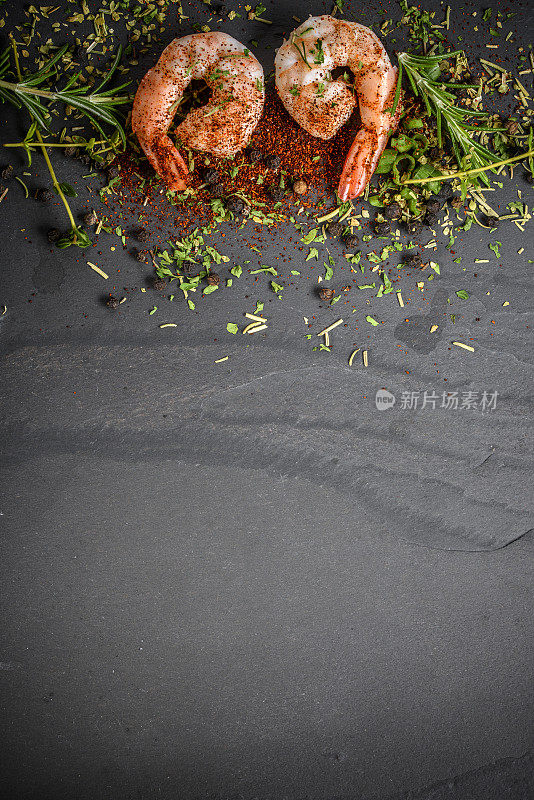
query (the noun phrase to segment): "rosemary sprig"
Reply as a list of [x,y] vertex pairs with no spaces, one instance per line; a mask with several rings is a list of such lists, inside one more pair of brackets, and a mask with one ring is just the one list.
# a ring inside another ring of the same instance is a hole
[[129,102],[131,97],[119,94],[128,85],[128,81],[113,89],[104,90],[116,71],[122,55],[122,47],[118,48],[117,53],[108,71],[98,86],[91,90],[88,86],[78,83],[82,70],[71,76],[62,90],[54,91],[37,87],[55,78],[57,74],[56,65],[68,48],[63,46],[37,71],[23,76],[18,65],[18,56],[15,42],[12,38],[11,45],[18,79],[16,83],[4,79],[11,68],[10,47],[6,48],[0,56],[0,98],[19,109],[26,108],[41,130],[48,131],[50,114],[48,108],[42,101],[61,102],[67,106],[75,108],[87,117],[102,136],[106,135],[102,127],[103,123],[108,124],[117,131],[124,146],[126,139],[123,127],[115,111],[115,107]]
[[[75,221],[68,202],[64,194],[62,187],[58,181],[52,165],[45,145],[38,127],[38,120],[34,118],[34,112],[27,107],[33,121],[31,127],[34,128],[34,132],[40,146],[52,179],[53,185],[55,190],[61,199],[64,205],[71,224],[70,232],[56,242],[58,247],[63,248],[73,245],[81,247],[86,247],[91,245],[91,241],[85,232],[79,229]],[[22,80],[17,48],[13,37],[11,37],[11,43],[17,76]]]
[[[440,74],[439,63],[445,58],[451,58],[463,52],[459,50],[439,55],[417,56],[403,52],[398,54],[399,65],[404,68],[414,94],[422,99],[428,114],[436,116],[438,145],[442,147],[442,133],[444,124],[451,139],[453,152],[459,167],[466,167],[466,161],[488,186],[489,181],[485,173],[488,169],[493,169],[494,154],[478,142],[473,136],[474,132],[485,129],[471,125],[466,122],[467,117],[485,118],[487,114],[473,109],[461,108],[455,105],[456,98],[450,89],[467,88],[463,84],[446,84],[439,79]],[[469,174],[473,174],[469,169]]]
[[[57,73],[56,64],[68,48],[61,47],[37,72],[23,76],[21,71],[16,42],[11,34],[11,44],[0,56],[0,98],[19,109],[26,109],[32,121],[25,139],[16,145],[24,147],[30,164],[34,147],[41,150],[51,177],[54,188],[65,208],[71,226],[68,232],[58,240],[56,246],[63,249],[73,245],[84,248],[91,245],[90,238],[76,223],[62,185],[58,180],[47,150],[54,144],[43,141],[42,132],[49,133],[50,112],[42,100],[59,101],[82,112],[110,145],[111,149],[117,150],[118,139],[124,145],[126,141],[124,130],[114,111],[114,107],[127,102],[130,98],[116,94],[126,87],[127,82],[115,89],[103,91],[117,68],[122,52],[120,47],[108,72],[97,87],[89,93],[89,87],[78,84],[81,71],[69,78],[63,90],[55,91],[35,88],[55,77]],[[4,79],[11,68],[10,52],[13,56],[15,77],[19,80],[15,83]],[[107,138],[100,123],[107,123],[115,129],[113,135]],[[93,139],[85,144],[95,143]]]

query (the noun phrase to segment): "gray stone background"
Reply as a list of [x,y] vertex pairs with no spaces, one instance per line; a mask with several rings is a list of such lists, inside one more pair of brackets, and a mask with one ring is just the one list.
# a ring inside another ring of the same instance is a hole
[[[150,317],[151,293],[130,292],[118,315],[101,303],[108,286],[141,287],[147,272],[111,239],[98,241],[98,263],[112,278],[106,283],[87,267],[95,251],[56,251],[42,233],[63,220],[61,208],[25,201],[14,186],[3,203],[3,265],[0,301],[9,311],[1,318],[3,427],[2,433],[3,625],[2,663],[4,776],[11,798],[211,798],[343,800],[390,798],[527,798],[532,796],[532,580],[530,399],[532,352],[530,345],[532,235],[509,225],[491,236],[476,228],[458,242],[459,266],[440,245],[441,276],[407,308],[399,309],[393,293],[352,314],[352,305],[320,306],[307,281],[286,286],[282,302],[269,293],[267,279],[245,278],[197,303],[197,311],[159,302],[158,314]],[[237,21],[217,25],[242,40],[255,39],[266,73],[272,68],[274,48],[295,24],[291,17],[331,10],[324,2],[265,2],[272,26]],[[498,391],[495,411],[402,410],[402,391]],[[255,255],[228,225],[216,245],[235,262],[272,263],[290,233],[280,229]],[[484,4],[516,14],[502,29],[515,35],[500,55],[512,66],[517,48],[533,39],[529,3]],[[489,56],[469,14],[479,5],[451,3],[453,27],[471,54]],[[262,299],[270,331],[245,343],[225,330]],[[313,353],[302,318],[316,315],[314,332],[342,315],[350,324],[335,331],[333,353]],[[397,7],[371,2],[347,15],[369,25],[399,14]],[[521,189],[526,199],[533,190],[519,179],[491,196],[499,210]],[[58,156],[62,178],[83,189],[83,168]],[[377,412],[373,396],[383,386],[398,397],[393,410]],[[0,108],[2,126],[10,142],[23,132],[7,108]],[[346,366],[354,345],[369,349],[370,367]],[[36,155],[28,184],[43,185],[47,173]],[[306,271],[303,255],[292,249],[286,267]],[[183,4],[192,21],[207,19],[199,3]],[[342,250],[332,245],[339,285],[344,281]],[[434,321],[442,325],[435,344],[424,333]],[[167,41],[192,29],[169,25]],[[495,238],[503,242],[499,260],[487,247]],[[363,321],[368,312],[385,323],[372,329]],[[450,346],[470,338],[474,354]],[[456,299],[458,288],[468,289],[470,301]],[[158,329],[166,321],[178,322],[178,329]],[[385,39],[390,52],[402,46]]]

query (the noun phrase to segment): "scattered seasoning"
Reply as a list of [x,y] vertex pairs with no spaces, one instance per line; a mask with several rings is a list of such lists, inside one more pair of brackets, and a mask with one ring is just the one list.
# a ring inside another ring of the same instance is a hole
[[430,329],[430,333],[432,333],[438,330],[438,325],[434,324],[435,325],[432,325]]
[[[233,163],[201,154],[189,154],[189,165],[194,168],[194,159],[200,165],[204,160],[207,170],[200,166],[191,178],[191,184],[184,193],[163,192],[159,180],[131,152],[121,155],[107,170],[108,185],[101,196],[110,214],[114,200],[122,206],[128,205],[127,192],[132,191],[142,209],[137,220],[154,232],[143,209],[156,211],[157,194],[162,194],[168,202],[181,210],[176,224],[184,228],[211,213],[216,224],[232,220],[231,215],[243,214],[236,224],[244,224],[243,219],[250,209],[249,225],[257,223],[253,236],[257,236],[257,226],[273,226],[280,220],[287,220],[288,204],[296,201],[301,207],[293,211],[296,229],[306,236],[306,226],[312,209],[326,207],[327,213],[311,224],[321,225],[321,221],[337,220],[328,232],[343,230],[341,223],[350,216],[343,241],[346,247],[352,250],[359,242],[351,232],[369,220],[369,212],[363,206],[357,215],[351,204],[338,206],[331,211],[324,195],[331,197],[339,175],[342,161],[354,134],[352,120],[330,141],[313,140],[289,118],[275,95],[271,93],[266,102],[267,113],[255,132],[250,145],[247,163],[239,155]],[[409,110],[403,119],[401,132],[391,138],[388,150],[394,157],[403,156],[405,161],[392,162],[383,184],[369,187],[364,198],[379,211],[373,225],[376,235],[389,235],[391,221],[398,220],[398,226],[407,225],[412,236],[419,233],[424,224],[435,225],[444,200],[450,200],[450,209],[463,207],[467,214],[464,231],[473,224],[494,228],[500,220],[489,207],[481,194],[474,191],[477,185],[475,175],[482,172],[480,183],[486,181],[485,167],[452,172],[456,168],[460,169],[442,138],[441,127],[447,124],[447,103],[437,115],[435,133],[429,132],[427,121],[416,98],[413,113]],[[441,69],[441,78],[461,86],[472,81],[466,71],[467,65],[464,53],[445,52],[445,37],[438,28],[450,29],[450,7],[446,8],[444,21],[439,25],[433,24],[434,14],[412,6],[403,0],[403,24],[409,25],[414,45],[422,46],[424,56],[411,57],[408,53],[400,66],[408,73],[425,73],[420,59],[428,58],[427,65]],[[217,289],[218,275],[210,272],[210,262],[203,261],[206,250],[203,242],[200,251],[192,248],[182,260],[174,255],[172,246],[169,251],[147,251],[146,263],[154,262],[154,252],[159,262],[158,271],[168,270],[164,277],[176,281],[190,309],[196,306],[187,294],[201,290],[200,281],[205,279],[209,286],[202,293],[209,294]],[[155,9],[143,12],[131,34],[130,41],[146,53],[152,40],[157,38],[157,26],[144,25],[157,17],[160,24],[165,18],[164,0]],[[73,54],[75,58],[89,59],[97,46],[105,51],[109,44],[107,23],[104,13],[98,13],[93,20],[97,38],[78,47]],[[490,153],[500,174],[516,160],[524,160],[523,155],[505,159],[509,139],[517,134],[526,140],[525,128],[513,121],[506,121],[502,149],[495,151],[504,157],[499,161]],[[395,290],[383,269],[383,263],[393,251],[393,247],[367,257],[381,278],[377,298]],[[304,63],[324,64],[324,54],[321,40],[310,48],[300,36],[294,43]],[[512,89],[512,74],[491,62],[485,62],[489,85],[496,71],[495,91]],[[63,150],[71,155],[76,151],[83,163],[94,165],[92,147],[81,142],[74,146],[83,137],[75,137]],[[88,247],[91,243],[86,234],[74,227],[69,234],[56,240],[60,246],[78,245]],[[434,103],[434,99],[443,88],[436,79],[433,96],[428,90],[430,71],[418,83],[420,101]],[[507,217],[521,230],[530,215],[528,205],[521,203]],[[466,108],[480,109],[482,87],[464,88]],[[311,248],[306,261],[319,258],[319,248],[324,242],[324,229],[317,228],[310,239],[319,246]],[[524,86],[517,80],[513,83],[516,98],[525,109],[530,98]],[[259,5],[255,8],[244,6],[249,19],[271,23],[260,16],[266,8]],[[361,253],[345,255],[354,273],[357,264],[364,273],[364,262],[360,262]],[[436,183],[433,164],[439,164],[440,177],[449,172],[452,183]],[[334,297],[334,290],[321,287],[319,293],[322,298],[336,303],[341,296]],[[449,249],[454,242],[451,225],[442,224],[443,233],[449,236]],[[103,230],[110,233],[114,227],[97,220],[97,235]],[[73,187],[56,182],[60,199]],[[481,137],[483,151],[492,134],[484,132]],[[394,105],[400,101],[401,76],[399,76]],[[343,0],[335,0],[334,13],[343,11]],[[424,247],[437,249],[439,228],[435,238]],[[473,168],[482,151],[478,151],[469,155]],[[253,328],[267,327],[262,318],[255,318]],[[385,36],[391,28],[391,21],[386,21],[380,32]],[[426,265],[439,276],[440,270],[435,261]],[[215,186],[209,176],[210,170],[220,176]],[[280,176],[266,175],[265,169],[280,170]],[[283,286],[273,281],[270,288],[280,293]],[[365,243],[373,238],[363,230],[361,239]],[[138,41],[142,35],[147,37],[144,51]],[[501,134],[498,127],[492,141],[493,147]],[[408,90],[402,102],[414,102]],[[405,307],[399,289],[396,295],[400,306]],[[326,350],[329,344],[328,328],[324,331]],[[163,253],[169,253],[170,264],[164,261]],[[310,187],[313,198],[303,198]],[[240,15],[233,11],[229,13],[230,20]],[[107,278],[101,270],[88,262],[91,267]],[[236,278],[242,274],[233,271],[237,266],[229,270]],[[79,15],[83,21],[87,12],[82,4],[83,13]],[[534,71],[534,62],[531,51],[528,55]],[[392,179],[391,190],[383,186]],[[303,192],[296,191],[298,184],[303,184]],[[126,236],[117,232],[124,245]],[[220,10],[217,5],[211,9],[219,15]],[[113,157],[116,153],[112,145],[109,156]],[[367,350],[362,356],[367,367]],[[528,147],[532,151],[532,130]],[[472,133],[466,132],[472,147]],[[474,263],[490,263],[480,258]],[[367,321],[379,325],[372,316]],[[497,242],[494,252],[500,258]],[[417,286],[422,289],[425,282],[418,282]],[[163,279],[160,287],[165,288],[167,284]],[[184,19],[180,5],[179,18]],[[532,162],[528,174],[532,178]],[[374,284],[365,284],[369,288],[376,288]],[[401,233],[397,230],[394,235],[397,239]],[[177,241],[175,253],[181,248]],[[226,286],[230,287],[231,279],[227,279]],[[279,184],[269,183],[279,178]],[[196,269],[197,274],[192,277],[190,273]],[[315,169],[318,161],[322,169]],[[410,157],[415,163],[411,169]],[[461,196],[452,196],[456,190]],[[111,138],[103,144],[110,145]],[[428,281],[436,276],[429,275]],[[198,263],[198,270],[192,265]]]
[[355,356],[359,351],[360,353],[361,348],[358,348],[352,352],[348,360],[348,365],[351,366],[352,366],[353,360]]
[[329,326],[318,333],[317,332],[317,336],[321,336],[329,333],[334,329],[343,323],[343,319],[341,318],[335,322],[330,325]]
[[159,328],[178,327],[176,323],[164,323],[166,324],[161,324],[160,323]]
[[368,367],[368,351],[366,350],[364,350],[362,354],[363,365],[366,367]]
[[224,356],[226,357],[223,357],[214,361],[216,364],[224,362],[228,360],[229,358],[229,356]]
[[475,348],[473,347],[460,342],[454,341],[451,343],[456,346],[471,352],[475,352]]
[[86,262],[91,268],[105,279],[108,279],[109,276],[104,272],[96,265],[90,262]]
[[[25,199],[29,198],[29,192],[27,187],[25,183],[17,176],[15,176],[15,180],[23,187]],[[36,195],[36,199],[42,199],[41,197],[37,197],[37,193]],[[40,190],[44,192],[49,190]],[[3,194],[7,193],[6,189]]]
[[259,323],[266,323],[267,321],[265,318],[248,313],[245,313],[245,317]]

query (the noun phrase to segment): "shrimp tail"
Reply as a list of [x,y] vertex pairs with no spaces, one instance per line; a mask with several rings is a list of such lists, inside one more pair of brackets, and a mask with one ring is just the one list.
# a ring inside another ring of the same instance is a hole
[[142,143],[149,162],[155,170],[163,179],[168,189],[172,191],[182,191],[186,189],[189,172],[188,168],[181,155],[167,135],[163,134],[149,144]]
[[[377,129],[363,127],[358,131],[345,161],[338,188],[338,195],[343,202],[359,197],[364,191],[376,168],[387,143],[389,134],[397,128],[402,108],[402,95],[400,96],[395,113],[389,117],[386,111],[382,116],[383,124]],[[393,87],[386,105],[392,107],[394,101],[395,87]]]

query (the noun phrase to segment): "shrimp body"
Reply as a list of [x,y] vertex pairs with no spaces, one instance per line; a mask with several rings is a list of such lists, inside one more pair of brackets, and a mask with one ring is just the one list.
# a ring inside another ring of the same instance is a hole
[[396,127],[400,113],[400,102],[396,112],[391,114],[397,79],[397,69],[392,66],[386,51],[379,39],[370,29],[360,24],[341,20],[327,15],[310,18],[297,28],[278,50],[275,61],[277,91],[286,109],[299,125],[312,135],[324,139],[330,139],[349,118],[357,105],[353,91],[345,81],[332,78],[331,71],[337,67],[347,67],[352,71],[362,124],[347,156],[337,191],[342,200],[356,198],[363,192],[386,145],[389,132]]
[[151,164],[172,191],[185,189],[188,169],[183,159],[168,135],[176,109],[188,84],[193,80],[204,79],[212,93],[207,105],[190,111],[175,132],[181,143],[187,147],[220,156],[232,156],[247,144],[261,116],[264,100],[263,69],[255,57],[238,41],[225,33],[209,32],[189,35],[172,41],[165,49],[155,67],[144,76],[137,90],[132,109],[132,128]]

